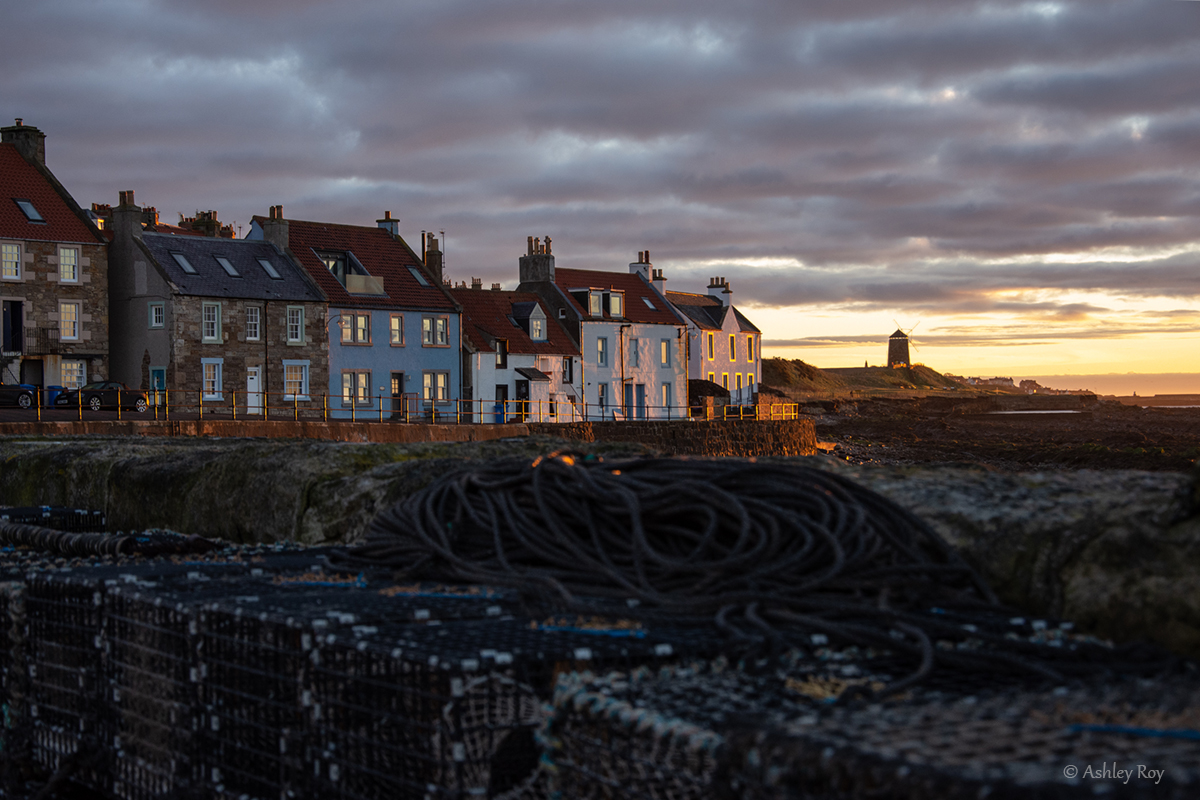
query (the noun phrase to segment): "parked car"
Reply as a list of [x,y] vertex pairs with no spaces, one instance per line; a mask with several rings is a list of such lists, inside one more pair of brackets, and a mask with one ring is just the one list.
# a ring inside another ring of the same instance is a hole
[[104,408],[116,408],[119,402],[120,408],[130,408],[140,412],[146,412],[148,405],[147,392],[140,390],[131,389],[121,382],[113,381],[103,381],[86,384],[77,390],[68,390],[59,394],[55,400],[55,406],[77,407],[81,404],[93,411],[99,411]]
[[14,405],[27,410],[32,407],[36,401],[38,387],[30,384],[0,384],[0,405]]

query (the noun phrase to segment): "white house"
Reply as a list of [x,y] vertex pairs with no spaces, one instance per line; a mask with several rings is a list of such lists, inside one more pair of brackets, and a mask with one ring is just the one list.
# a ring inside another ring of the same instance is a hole
[[761,332],[732,303],[732,289],[724,277],[711,278],[707,295],[670,291],[664,294],[678,312],[687,319],[690,357],[689,374],[694,379],[705,379],[716,383],[729,390],[732,403],[750,403],[761,377]]
[[464,397],[470,397],[474,421],[486,423],[520,420],[555,422],[580,420],[583,414],[579,381],[579,350],[565,329],[548,311],[537,295],[531,292],[483,290],[480,280],[474,279],[471,288],[454,288],[450,293],[463,309],[463,369]]
[[628,273],[555,268],[549,237],[544,243],[529,237],[527,254],[520,259],[521,291],[535,292],[571,335],[581,354],[580,380],[587,419],[687,419],[688,375],[685,319],[676,313],[652,281],[662,276],[652,270],[647,253],[639,254],[639,262],[629,264]]

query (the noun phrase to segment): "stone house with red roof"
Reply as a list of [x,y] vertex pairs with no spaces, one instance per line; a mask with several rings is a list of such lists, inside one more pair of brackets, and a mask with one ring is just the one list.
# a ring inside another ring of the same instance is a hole
[[109,311],[107,247],[100,231],[45,165],[45,134],[17,119],[16,125],[0,128],[0,302],[3,316],[0,325],[0,376],[4,383],[26,383],[43,387],[57,384],[74,388],[86,382],[109,377]]
[[732,304],[732,288],[724,277],[711,278],[706,294],[666,291],[665,297],[688,322],[689,348],[689,374],[694,379],[705,379],[720,385],[730,392],[731,403],[750,403],[761,379],[761,331]]
[[294,220],[283,217],[282,206],[275,206],[268,217],[254,216],[247,239],[269,241],[293,258],[328,300],[329,412],[333,418],[353,418],[362,415],[422,413],[456,414],[461,393],[461,333],[459,308],[443,285],[437,240],[430,236],[425,259],[418,256],[398,233],[398,222],[389,212],[372,227]]
[[536,293],[553,316],[564,326],[581,352],[579,383],[583,394],[585,419],[687,419],[688,411],[687,321],[664,299],[661,272],[652,270],[648,252],[639,254],[639,261],[629,264],[628,273],[556,268],[549,237],[543,242],[529,236],[526,254],[519,259],[521,281],[517,291]]
[[545,422],[574,421],[582,419],[581,392],[578,379],[582,372],[577,368],[579,349],[566,330],[535,293],[482,289],[481,281],[474,279],[471,288],[455,288],[450,293],[462,308],[463,376],[464,395],[474,398],[472,409],[474,422],[498,422],[526,419]]

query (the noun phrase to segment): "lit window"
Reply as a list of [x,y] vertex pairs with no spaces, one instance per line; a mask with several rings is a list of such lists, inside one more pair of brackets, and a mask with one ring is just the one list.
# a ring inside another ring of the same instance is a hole
[[508,342],[505,340],[496,340],[495,345],[495,367],[498,369],[507,369]]
[[602,414],[606,411],[608,404],[608,384],[602,383],[598,385],[598,402]]
[[664,367],[671,367],[671,339],[663,339],[661,342],[661,347],[660,364]]
[[609,308],[611,316],[618,317],[622,316],[623,294],[613,293],[610,296]]
[[241,277],[236,269],[227,258],[220,256],[214,256],[215,259],[227,274],[232,277]]
[[163,302],[153,302],[148,304],[148,323],[150,328],[162,328],[165,324],[165,306]]
[[59,254],[59,278],[60,282],[79,282],[79,249],[65,247],[60,249]]
[[172,257],[184,272],[193,275],[197,274],[196,270],[182,253],[173,252],[170,254]]
[[282,280],[281,276],[272,264],[266,259],[260,258],[256,260],[271,279]]
[[736,336],[732,334],[729,337],[729,356],[731,361],[736,361]]
[[424,346],[444,346],[448,345],[448,319],[444,317],[424,317],[422,320],[422,334]]
[[370,315],[358,315],[356,319],[356,324],[355,328],[356,332],[355,339],[361,343],[370,343]]
[[219,358],[201,358],[203,383],[202,390],[204,399],[215,400],[222,399],[222,381],[223,359]]
[[671,408],[673,399],[671,383],[662,383],[662,406],[667,409]]
[[423,382],[424,400],[429,401],[441,401],[449,399],[449,372],[430,372],[428,371],[423,373]]
[[597,362],[598,366],[607,366],[608,362],[608,357],[607,338],[601,337],[597,339]]
[[591,316],[601,316],[601,311],[602,297],[600,292],[591,292],[589,295],[589,310]]
[[358,405],[360,406],[372,404],[370,391],[371,375],[370,371],[359,371],[351,370],[342,372],[342,402],[344,406]]
[[390,344],[393,346],[403,346],[404,342],[403,335],[403,315],[397,314],[392,314],[390,320]]
[[713,333],[707,334],[708,352],[708,358],[710,361],[715,359],[715,338]]
[[2,262],[2,270],[0,273],[4,279],[14,279],[19,280],[21,276],[21,247],[17,244],[5,243],[0,245],[0,262]]
[[261,333],[261,308],[254,306],[250,306],[246,308],[246,339],[249,341],[256,341],[260,339]]
[[79,340],[79,304],[75,303],[59,303],[59,318],[60,340]]
[[31,201],[23,199],[14,199],[14,201],[30,222],[41,223],[46,222]]
[[219,342],[221,338],[221,308],[219,303],[204,303],[202,307],[202,339],[206,342]]
[[290,344],[304,343],[304,308],[299,306],[289,306],[287,309],[287,342]]
[[283,360],[284,376],[285,398],[289,400],[300,399],[307,399],[308,391],[309,361],[303,361]]
[[69,389],[79,389],[85,382],[85,362],[80,360],[64,360],[61,366],[63,386]]
[[416,267],[409,267],[409,271],[417,282],[422,286],[430,286],[430,284],[424,275]]
[[542,319],[530,318],[530,336],[533,341],[541,341],[545,340],[545,323]]
[[752,335],[747,335],[746,340],[747,362],[753,362],[755,356],[754,339]]

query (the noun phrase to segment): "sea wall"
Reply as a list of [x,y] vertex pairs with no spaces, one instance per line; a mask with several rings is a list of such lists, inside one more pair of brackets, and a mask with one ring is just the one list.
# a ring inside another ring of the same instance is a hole
[[817,441],[813,421],[805,420],[772,421],[764,420],[671,422],[646,421],[598,422],[581,422],[565,424],[528,424],[531,433],[550,435],[583,442],[627,442],[645,445],[665,455],[690,455],[714,457],[803,456],[815,454]]

